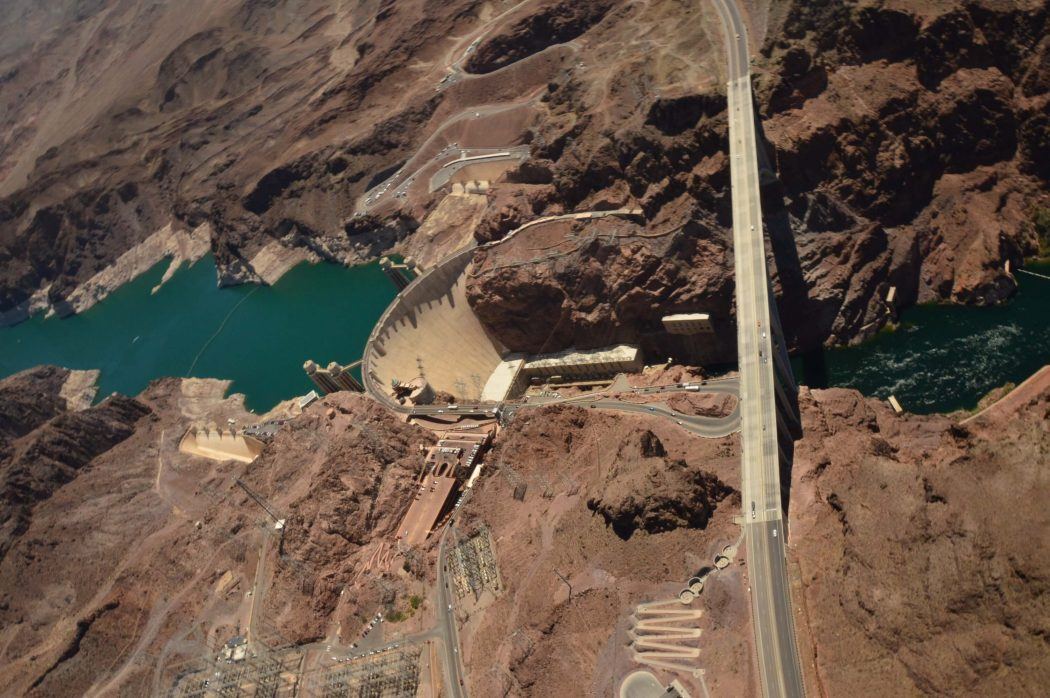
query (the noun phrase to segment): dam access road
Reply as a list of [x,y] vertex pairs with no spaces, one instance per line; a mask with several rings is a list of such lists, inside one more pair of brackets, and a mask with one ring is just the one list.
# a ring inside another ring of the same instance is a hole
[[752,99],[747,29],[735,0],[713,0],[722,22],[726,46],[732,211],[740,385],[743,526],[745,535],[758,668],[763,696],[800,698],[804,694],[787,571],[780,480],[775,385],[770,304],[760,194],[757,139]]

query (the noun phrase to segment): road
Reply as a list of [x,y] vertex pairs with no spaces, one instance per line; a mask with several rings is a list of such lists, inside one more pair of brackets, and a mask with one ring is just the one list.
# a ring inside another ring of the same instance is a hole
[[446,575],[446,564],[445,549],[449,534],[453,529],[451,522],[443,533],[440,541],[437,565],[437,605],[438,630],[445,656],[444,663],[448,694],[451,698],[464,698],[465,695],[457,626],[452,605],[450,582]]
[[[429,187],[431,193],[446,185],[454,174],[464,167],[473,164],[504,161],[508,160],[521,162],[528,159],[530,152],[529,146],[513,146],[505,148],[468,148],[460,149],[460,158],[445,163],[431,176]],[[404,192],[404,184],[395,192],[395,196]],[[477,154],[467,155],[468,152]]]
[[[727,417],[711,417],[688,415],[676,411],[660,403],[639,403],[620,400],[607,392],[565,398],[535,399],[527,403],[504,403],[499,406],[492,404],[460,404],[455,406],[437,405],[413,407],[399,410],[415,416],[471,416],[494,417],[498,408],[506,418],[519,410],[545,407],[560,404],[566,404],[584,407],[653,415],[673,420],[685,430],[705,438],[720,438],[739,431],[741,421],[740,403]],[[712,393],[739,395],[738,380],[731,378],[708,381],[701,383],[634,388],[623,392],[638,395],[650,395],[677,392],[688,392],[686,386],[693,386],[699,389],[695,394]]]
[[[705,438],[720,438],[738,431],[740,427],[740,408],[739,403],[732,413],[723,418],[687,415],[676,411],[660,403],[638,403],[619,400],[612,397],[601,397],[596,394],[534,402],[523,405],[516,405],[513,409],[544,406],[555,404],[570,404],[582,407],[603,409],[658,416],[673,420],[686,431]],[[680,392],[687,392],[687,386],[696,388],[695,394],[712,393],[739,396],[739,383],[736,377],[699,382],[628,389],[619,394],[650,395]]]
[[265,594],[267,549],[269,545],[271,530],[268,522],[263,528],[258,560],[256,566],[256,572],[251,589],[251,600],[248,625],[245,635],[249,643],[256,642],[258,638],[257,625],[258,616],[257,611],[262,602],[261,596]]
[[763,695],[767,696],[804,696],[804,690],[796,642],[786,564],[781,498],[770,302],[761,210],[757,139],[752,99],[747,29],[734,0],[713,0],[721,19],[726,40],[731,183],[740,383],[742,462],[742,501],[756,650]]

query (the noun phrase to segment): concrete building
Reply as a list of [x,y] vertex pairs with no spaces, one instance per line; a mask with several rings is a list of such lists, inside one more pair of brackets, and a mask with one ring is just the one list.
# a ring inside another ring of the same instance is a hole
[[340,389],[356,392],[364,392],[363,386],[353,375],[351,371],[353,366],[358,364],[352,364],[345,367],[335,362],[330,362],[327,368],[328,372],[333,378]]
[[469,432],[443,432],[437,444],[426,449],[423,466],[417,479],[418,490],[398,530],[397,537],[398,542],[407,546],[420,545],[452,507],[456,496],[466,482],[476,475],[481,453],[491,444],[494,429],[490,428]]
[[481,402],[501,402],[520,393],[524,386],[521,370],[526,360],[519,355],[508,355],[495,369],[488,379],[481,393]]
[[672,334],[684,335],[707,334],[713,334],[714,330],[709,315],[705,313],[686,313],[663,316],[662,322],[666,331]]
[[575,380],[608,377],[619,373],[638,372],[642,367],[642,358],[638,347],[624,344],[610,347],[586,350],[578,350],[572,349],[552,354],[538,356],[525,360],[521,368],[522,375],[528,379],[558,377]]
[[303,365],[304,371],[317,388],[319,394],[324,395],[340,390],[338,385],[327,370],[319,368],[317,364],[311,360],[307,360]]
[[421,377],[417,377],[407,382],[399,383],[393,387],[394,398],[403,404],[407,401],[408,404],[415,405],[428,405],[433,403],[436,396],[433,389],[425,379]]
[[302,396],[298,400],[298,406],[300,411],[304,409],[314,402],[320,399],[320,395],[315,390],[311,390],[310,392]]

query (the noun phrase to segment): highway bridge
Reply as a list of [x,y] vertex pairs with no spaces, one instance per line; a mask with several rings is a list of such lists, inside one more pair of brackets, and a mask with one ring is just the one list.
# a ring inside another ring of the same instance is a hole
[[786,562],[785,537],[780,472],[782,440],[789,444],[793,433],[799,435],[797,406],[787,394],[795,390],[775,310],[771,306],[760,197],[759,158],[751,86],[747,30],[735,0],[713,0],[721,19],[726,44],[731,183],[741,414],[743,527],[745,534],[758,669],[764,696],[804,696],[804,688],[797,646]]

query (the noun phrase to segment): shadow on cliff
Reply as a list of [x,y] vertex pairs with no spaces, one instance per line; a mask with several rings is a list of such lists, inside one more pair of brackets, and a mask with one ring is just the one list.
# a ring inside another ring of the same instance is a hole
[[[785,188],[778,175],[769,154],[771,150],[763,130],[758,103],[752,95],[758,145],[759,173],[764,224],[767,231],[780,285],[780,295],[774,299],[786,347],[812,354],[813,347],[809,346],[802,324],[812,311],[812,301],[809,288],[804,275],[785,198]],[[782,505],[785,521],[789,519],[791,474],[794,450],[792,436],[779,433],[783,457],[780,468]],[[801,422],[797,391],[787,391],[790,407]],[[822,354],[822,348],[818,345],[815,350]],[[798,377],[794,376],[797,385]],[[804,363],[812,363],[804,359]]]

